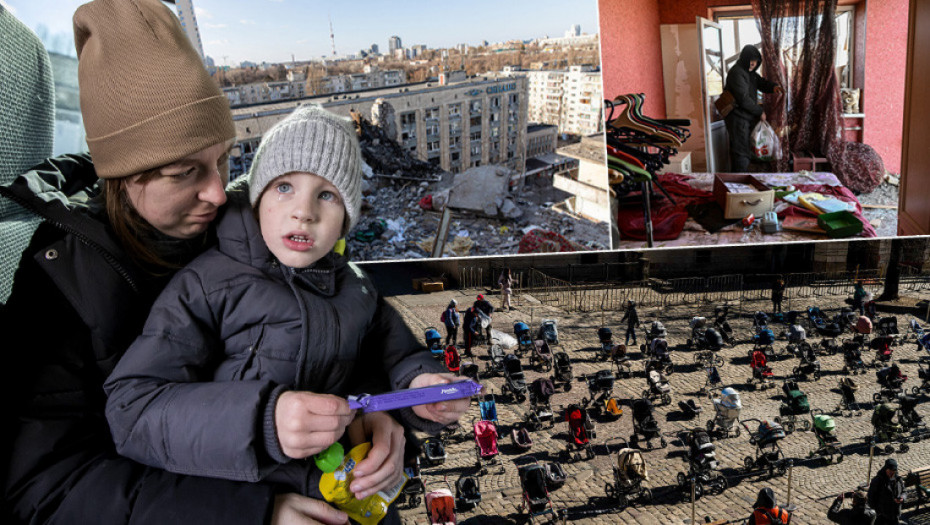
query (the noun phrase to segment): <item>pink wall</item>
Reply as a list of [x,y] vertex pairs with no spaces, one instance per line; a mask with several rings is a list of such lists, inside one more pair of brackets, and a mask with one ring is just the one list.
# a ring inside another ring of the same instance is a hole
[[861,97],[862,110],[865,115],[863,142],[873,147],[881,155],[886,170],[900,174],[901,165],[905,80],[909,0],[872,0],[867,2],[865,77],[865,83]]
[[605,98],[612,99],[619,94],[645,93],[644,114],[656,118],[666,118],[665,106],[658,0],[600,0],[599,7],[604,93]]

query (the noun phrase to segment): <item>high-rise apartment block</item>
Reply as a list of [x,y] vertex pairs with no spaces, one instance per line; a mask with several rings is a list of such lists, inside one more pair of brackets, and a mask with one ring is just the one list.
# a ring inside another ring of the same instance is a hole
[[528,77],[529,120],[536,123],[557,125],[560,133],[570,133],[585,136],[603,131],[603,91],[600,71],[589,66],[572,66],[567,70],[550,70],[528,71],[509,68],[504,69],[502,76],[524,76]]
[[398,49],[402,49],[402,44],[400,36],[390,36],[388,43],[388,48],[389,54],[393,56]]
[[198,53],[202,60],[205,56],[193,5],[192,0],[176,0],[175,4],[179,20],[184,31],[194,48]]

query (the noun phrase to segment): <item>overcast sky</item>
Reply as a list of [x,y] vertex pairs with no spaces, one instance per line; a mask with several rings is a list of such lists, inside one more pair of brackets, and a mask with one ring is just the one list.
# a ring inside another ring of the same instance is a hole
[[[219,64],[237,64],[243,60],[276,62],[289,61],[292,53],[298,61],[332,55],[329,24],[332,19],[336,48],[338,55],[353,54],[376,43],[383,53],[387,50],[389,36],[400,36],[404,46],[423,44],[432,48],[453,46],[460,43],[477,44],[484,40],[491,42],[561,36],[574,24],[579,24],[583,33],[597,33],[597,0],[473,0],[449,2],[432,0],[407,0],[400,2],[372,1],[266,0],[193,0],[205,52]],[[73,54],[73,38],[71,19],[74,11],[85,0],[0,0],[16,16],[41,36],[51,50]]]

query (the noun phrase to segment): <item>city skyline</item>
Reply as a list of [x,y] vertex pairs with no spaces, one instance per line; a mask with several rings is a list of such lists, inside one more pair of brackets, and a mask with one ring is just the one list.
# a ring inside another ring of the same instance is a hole
[[[398,35],[405,47],[421,44],[431,48],[449,48],[459,44],[478,45],[483,41],[496,42],[561,37],[575,24],[580,25],[583,33],[594,34],[598,32],[597,0],[586,0],[589,9],[562,0],[505,2],[474,0],[464,10],[424,0],[412,0],[404,4],[402,9],[386,9],[382,2],[298,2],[294,0],[193,0],[205,53],[219,65],[235,66],[244,61],[277,63],[290,61],[292,56],[299,61],[331,57],[330,18],[334,30],[337,56],[353,55],[375,43],[385,53],[390,36]],[[73,52],[71,17],[83,0],[0,0],[6,6],[29,27],[38,32],[43,25],[49,39],[66,48],[69,41]],[[67,49],[53,49],[62,53]]]

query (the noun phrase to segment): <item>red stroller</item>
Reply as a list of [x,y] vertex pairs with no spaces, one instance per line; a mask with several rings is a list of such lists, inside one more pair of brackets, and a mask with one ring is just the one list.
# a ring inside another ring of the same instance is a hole
[[[477,468],[483,470],[482,461],[489,463],[495,462],[499,452],[497,444],[498,434],[496,427],[492,421],[483,420],[474,422],[473,426],[476,445],[476,464]],[[503,464],[501,466],[503,471]]]
[[460,370],[460,358],[457,350],[454,345],[450,345],[446,347],[444,353],[444,357],[445,365],[449,371],[458,374]]
[[[589,439],[595,438],[596,434],[595,425],[590,419],[587,412],[580,405],[572,404],[567,407],[565,413],[565,418],[569,424],[570,438],[568,445],[563,454],[563,460],[568,461],[569,459],[580,460],[581,458],[580,451],[584,450],[588,459],[594,458],[595,454]],[[573,449],[577,451],[573,456],[572,454]]]
[[891,336],[883,335],[871,340],[869,344],[870,348],[875,351],[875,356],[872,365],[875,368],[879,368],[883,366],[887,366],[892,360],[894,338]]
[[428,492],[425,497],[425,503],[430,525],[453,525],[457,524],[455,512],[455,502],[451,490],[445,489],[440,489]]
[[772,369],[767,364],[767,358],[763,350],[757,349],[752,352],[750,365],[752,369],[752,375],[746,383],[753,384],[758,381],[758,388],[766,389],[774,386],[774,375]]

